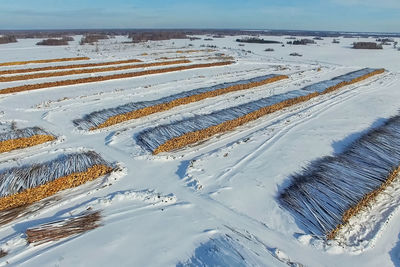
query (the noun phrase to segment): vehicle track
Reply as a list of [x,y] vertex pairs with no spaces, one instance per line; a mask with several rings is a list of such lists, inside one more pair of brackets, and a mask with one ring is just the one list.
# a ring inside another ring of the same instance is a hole
[[[330,94],[323,98],[326,99],[316,99],[312,105],[300,105],[304,107],[297,107],[298,111],[292,110],[285,112],[284,117],[279,119],[278,123],[283,122],[296,115],[292,112],[298,112],[304,115],[299,115],[299,119],[294,122],[291,119],[291,123],[286,125],[284,123],[274,134],[264,141],[253,151],[243,157],[217,176],[217,179],[220,183],[228,177],[232,177],[237,170],[242,168],[251,161],[260,156],[262,152],[272,146],[280,139],[295,128],[312,119],[314,119],[338,105],[347,102],[357,96],[359,92],[356,89],[363,87],[369,86],[382,79],[388,78],[392,74],[387,74],[384,76],[378,77],[366,83],[360,84],[340,91],[336,94]],[[250,138],[255,135],[260,131],[263,131],[273,125],[276,130],[277,125],[274,123],[270,124],[270,125],[257,130],[242,138]],[[395,83],[395,80],[389,80],[381,86],[388,86]],[[370,88],[372,89],[361,91],[364,92],[369,92],[377,89]]]

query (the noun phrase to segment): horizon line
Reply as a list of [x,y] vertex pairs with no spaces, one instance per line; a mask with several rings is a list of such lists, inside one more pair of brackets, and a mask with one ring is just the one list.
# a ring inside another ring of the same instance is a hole
[[395,32],[373,31],[353,31],[343,30],[345,31],[337,30],[322,30],[300,29],[261,29],[253,28],[255,29],[249,28],[216,28],[212,27],[208,28],[174,28],[176,27],[156,28],[147,27],[139,28],[119,28],[109,27],[99,28],[50,28],[28,29],[30,28],[22,29],[0,29],[0,32],[5,31],[91,31],[100,30],[98,31],[105,30],[162,30],[179,30],[183,31],[192,30],[216,30],[239,31],[258,31],[269,32],[267,31],[274,32],[280,31],[293,32],[319,32],[326,33],[324,32],[335,33],[344,33],[348,34],[351,33],[372,34],[376,33],[383,34],[400,34],[400,32]]

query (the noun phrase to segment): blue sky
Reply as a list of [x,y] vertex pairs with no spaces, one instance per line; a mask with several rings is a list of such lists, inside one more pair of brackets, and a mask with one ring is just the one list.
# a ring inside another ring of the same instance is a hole
[[38,29],[93,28],[229,28],[252,29],[294,29],[317,30],[366,31],[400,32],[400,0],[284,0],[222,0],[218,1],[204,0],[113,0],[109,1],[97,0],[0,0],[0,29]]

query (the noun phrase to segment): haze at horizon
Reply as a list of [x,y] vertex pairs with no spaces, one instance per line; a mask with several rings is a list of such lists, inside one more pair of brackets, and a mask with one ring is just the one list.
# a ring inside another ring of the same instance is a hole
[[21,0],[1,0],[0,17],[0,29],[78,29],[101,28],[225,28],[248,29],[278,29],[311,30],[366,31],[389,32],[400,32],[400,1],[392,0],[373,1],[369,0],[332,0],[322,1],[310,0],[306,1],[290,0],[284,2],[277,0],[250,0],[246,1],[234,0],[229,1],[225,0],[217,1],[206,0],[202,1],[164,0],[145,1],[141,0],[130,1],[126,0],[104,1],[75,0],[63,1],[39,0],[35,1]]

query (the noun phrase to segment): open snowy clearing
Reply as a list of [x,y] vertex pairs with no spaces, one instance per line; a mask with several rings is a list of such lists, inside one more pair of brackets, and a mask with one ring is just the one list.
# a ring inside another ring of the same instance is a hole
[[[276,196],[288,185],[290,175],[299,172],[313,160],[342,152],[348,145],[370,129],[380,126],[390,117],[398,114],[400,94],[400,52],[387,45],[381,50],[355,50],[350,48],[351,42],[369,40],[364,38],[339,38],[340,44],[332,43],[333,38],[325,38],[313,45],[287,45],[285,37],[260,36],[265,39],[282,41],[285,45],[246,44],[240,47],[235,40],[239,36],[202,40],[176,40],[129,44],[126,37],[100,41],[97,46],[77,44],[81,36],[75,36],[75,41],[66,46],[57,47],[35,46],[39,39],[23,39],[16,43],[0,45],[0,62],[89,56],[90,60],[8,66],[1,66],[0,70],[92,63],[132,59],[142,60],[139,64],[163,61],[162,57],[186,57],[193,65],[226,61],[226,57],[232,57],[234,62],[229,65],[179,71],[50,88],[0,95],[0,132],[37,126],[56,137],[53,141],[0,154],[0,170],[49,161],[60,155],[94,150],[113,166],[113,172],[78,187],[63,190],[50,197],[11,213],[0,211],[0,254],[5,253],[0,259],[0,265],[37,266],[140,266],[200,266],[204,265],[249,266],[400,266],[400,193],[398,180],[377,199],[377,203],[356,217],[341,231],[337,240],[325,241],[306,232],[286,209],[281,208]],[[384,73],[261,117],[227,132],[215,135],[199,143],[172,151],[153,155],[137,143],[137,135],[146,129],[236,106],[270,96],[286,93],[366,67],[387,69]],[[237,91],[198,101],[94,131],[79,130],[73,121],[93,112],[123,105],[127,103],[154,100],[183,92],[271,74],[288,75],[287,79],[245,90]],[[101,226],[88,232],[35,246],[27,242],[25,234],[27,229],[81,215],[88,211],[101,211]],[[8,87],[171,67],[155,67],[54,77],[0,83],[0,90]],[[176,52],[186,50],[201,50],[193,53]],[[288,56],[294,52],[301,53],[302,57]],[[265,52],[265,48],[275,48],[274,52]],[[216,45],[211,50],[201,45]]]

